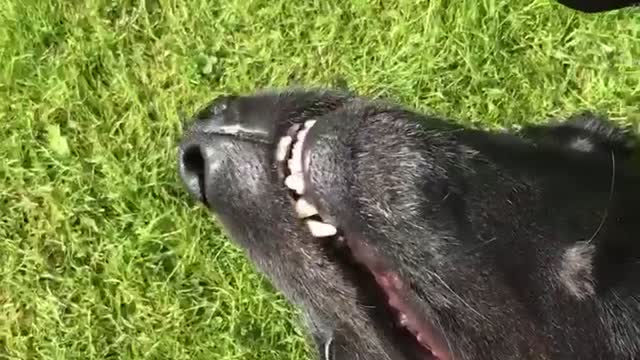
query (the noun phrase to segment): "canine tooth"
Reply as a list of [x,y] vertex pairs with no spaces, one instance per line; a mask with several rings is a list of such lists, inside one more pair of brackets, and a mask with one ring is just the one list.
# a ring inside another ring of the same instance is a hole
[[284,161],[287,157],[288,152],[293,140],[291,136],[285,136],[280,139],[280,140],[277,147],[276,157],[278,161]]
[[285,179],[285,185],[292,190],[296,191],[296,193],[300,195],[303,193],[304,189],[304,183],[303,178],[299,175],[294,174],[289,176]]
[[318,214],[318,211],[313,205],[303,198],[301,198],[296,202],[295,207],[295,209],[297,213],[300,218],[306,218]]
[[406,326],[408,323],[408,319],[406,315],[405,314],[401,314],[400,317],[400,324],[404,326]]
[[337,233],[337,229],[333,226],[319,221],[313,220],[308,220],[306,223],[313,236],[318,237],[326,237],[335,235]]
[[307,120],[304,125],[306,129],[310,129],[316,122],[316,120]]

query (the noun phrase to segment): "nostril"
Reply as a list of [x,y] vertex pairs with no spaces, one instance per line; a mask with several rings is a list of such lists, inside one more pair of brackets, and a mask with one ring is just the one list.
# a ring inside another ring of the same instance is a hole
[[196,196],[202,202],[206,203],[205,176],[205,160],[200,146],[196,145],[189,145],[183,149],[181,161],[181,171],[183,180],[192,194]]
[[189,173],[193,176],[203,177],[204,175],[205,161],[199,146],[193,145],[185,149],[182,160],[185,172]]

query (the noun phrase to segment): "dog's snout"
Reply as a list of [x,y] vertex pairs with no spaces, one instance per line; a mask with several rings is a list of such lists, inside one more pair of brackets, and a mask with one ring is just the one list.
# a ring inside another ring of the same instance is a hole
[[179,172],[181,177],[189,192],[200,201],[206,202],[205,180],[206,164],[202,145],[197,143],[187,143],[180,147],[178,159],[179,163]]
[[215,156],[215,147],[221,140],[215,135],[231,135],[238,122],[235,112],[228,110],[235,100],[236,96],[221,96],[207,104],[193,115],[188,126],[183,124],[186,134],[179,147],[178,162],[179,173],[188,191],[199,201],[206,203],[206,183],[207,172],[210,167],[208,162],[216,161],[206,154]]
[[207,191],[212,189],[225,177],[226,165],[236,160],[245,149],[257,144],[269,146],[274,142],[276,130],[276,123],[270,113],[259,106],[255,106],[255,101],[235,96],[223,96],[215,99],[194,114],[179,147],[178,161],[179,173],[189,192],[198,200],[210,205],[211,199],[207,199]]

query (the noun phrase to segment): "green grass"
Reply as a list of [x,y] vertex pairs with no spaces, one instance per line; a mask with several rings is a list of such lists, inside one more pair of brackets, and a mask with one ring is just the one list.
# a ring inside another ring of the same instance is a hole
[[236,0],[223,1],[121,0],[100,1],[6,0],[0,1],[0,332],[0,359],[305,359],[309,351],[291,308],[247,261],[242,252],[228,242],[211,217],[189,199],[177,179],[174,156],[182,119],[214,96],[227,92],[288,85],[344,86],[364,94],[387,96],[422,110],[433,111],[484,127],[511,127],[585,109],[604,111],[618,121],[638,127],[640,120],[640,13],[626,11],[594,16],[576,14],[549,1],[445,0],[350,1]]

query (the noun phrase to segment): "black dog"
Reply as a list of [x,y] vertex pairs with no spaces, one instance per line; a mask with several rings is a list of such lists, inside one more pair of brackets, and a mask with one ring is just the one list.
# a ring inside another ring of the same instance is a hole
[[640,359],[640,164],[636,160],[639,149],[632,137],[603,119],[586,114],[546,126],[529,126],[516,135],[475,130],[389,104],[331,91],[290,91],[218,98],[201,112],[180,147],[180,172],[190,191],[212,210],[235,240],[288,298],[303,309],[322,359],[439,359]]

